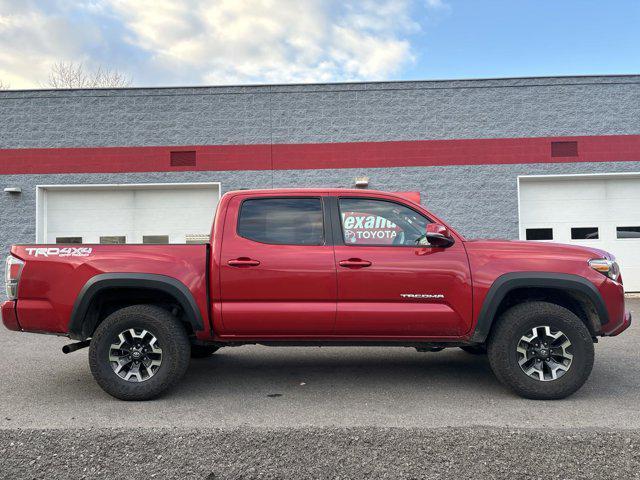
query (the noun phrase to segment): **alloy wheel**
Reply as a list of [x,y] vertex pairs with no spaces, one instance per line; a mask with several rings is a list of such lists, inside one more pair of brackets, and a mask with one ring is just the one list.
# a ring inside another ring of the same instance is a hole
[[111,344],[109,351],[109,361],[114,372],[121,378],[129,382],[142,382],[147,380],[155,375],[159,369],[162,363],[162,350],[156,337],[150,331],[143,329],[128,328],[118,335],[116,342]]
[[552,381],[561,378],[571,367],[573,360],[573,355],[571,351],[572,344],[568,337],[561,330],[554,330],[548,326],[537,326],[521,337],[517,345],[518,363],[524,373],[535,380],[544,381]]

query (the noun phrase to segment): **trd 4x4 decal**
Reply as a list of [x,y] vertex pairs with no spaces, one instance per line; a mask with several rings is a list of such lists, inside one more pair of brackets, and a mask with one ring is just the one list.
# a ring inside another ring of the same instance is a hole
[[41,256],[46,257],[52,256],[67,257],[88,257],[92,252],[92,247],[49,247],[45,248],[41,247],[26,247],[27,254],[37,257]]

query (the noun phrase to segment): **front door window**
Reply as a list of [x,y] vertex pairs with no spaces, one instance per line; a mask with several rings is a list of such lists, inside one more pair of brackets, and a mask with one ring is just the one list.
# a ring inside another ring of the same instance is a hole
[[388,201],[368,199],[360,199],[342,198],[339,203],[345,245],[392,246],[417,246],[424,238],[426,226],[430,222],[426,217],[403,205]]

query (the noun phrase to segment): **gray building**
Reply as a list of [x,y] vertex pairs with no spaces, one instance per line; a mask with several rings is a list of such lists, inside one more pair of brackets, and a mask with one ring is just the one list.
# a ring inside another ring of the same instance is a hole
[[586,244],[612,251],[621,261],[628,290],[640,290],[640,113],[640,76],[575,77],[266,86],[9,91],[0,92],[0,181],[5,192],[0,196],[0,244],[6,252],[12,242],[197,242],[206,237],[214,208],[222,192],[242,188],[353,186],[357,177],[368,177],[368,188],[419,193],[423,204],[468,237],[495,237]]

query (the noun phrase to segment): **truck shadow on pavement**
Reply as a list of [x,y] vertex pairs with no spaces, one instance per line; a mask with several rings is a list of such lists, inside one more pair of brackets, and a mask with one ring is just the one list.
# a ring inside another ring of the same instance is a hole
[[[347,347],[299,348],[240,347],[219,350],[211,358],[192,360],[189,370],[181,383],[170,395],[184,396],[205,394],[213,397],[231,395],[293,395],[306,397],[305,389],[317,396],[342,394],[362,399],[382,398],[385,392],[394,392],[398,395],[427,396],[441,400],[451,397],[470,399],[479,398],[525,401],[500,384],[492,372],[486,356],[473,356],[454,348],[439,352],[420,353],[408,348]],[[569,399],[575,400],[604,401],[633,395],[639,386],[637,375],[628,375],[619,360],[613,369],[607,358],[600,358],[587,383]]]
[[492,372],[486,357],[470,355],[456,349],[442,352],[422,353],[412,349],[371,347],[354,349],[335,347],[325,347],[321,349],[295,348],[242,347],[219,351],[210,358],[193,360],[179,390],[181,395],[194,391],[210,390],[212,395],[240,390],[245,391],[281,393],[295,387],[307,387],[314,390],[325,388],[335,393],[342,391],[355,392],[374,392],[379,389],[410,392],[415,390],[436,389],[442,392],[469,387],[473,389],[502,389]]
[[[231,407],[242,403],[260,401],[276,401],[282,397],[309,405],[331,402],[339,396],[346,406],[370,402],[387,402],[391,397],[433,401],[441,405],[453,401],[474,404],[480,399],[487,401],[530,402],[520,398],[499,383],[492,372],[487,357],[470,355],[456,348],[447,349],[441,352],[417,352],[413,349],[397,347],[280,347],[244,346],[222,348],[209,358],[192,360],[186,375],[175,387],[160,397],[159,401],[187,405],[193,402],[207,402],[211,399]],[[586,385],[568,400],[584,400],[600,402],[635,397],[639,384],[637,372],[629,376],[628,366],[620,359],[599,358]],[[69,400],[75,398],[86,401],[89,396],[97,401],[111,400],[94,382],[83,358],[60,370],[37,385],[22,381],[21,396],[32,387],[39,392],[48,391],[56,399],[60,393]]]

